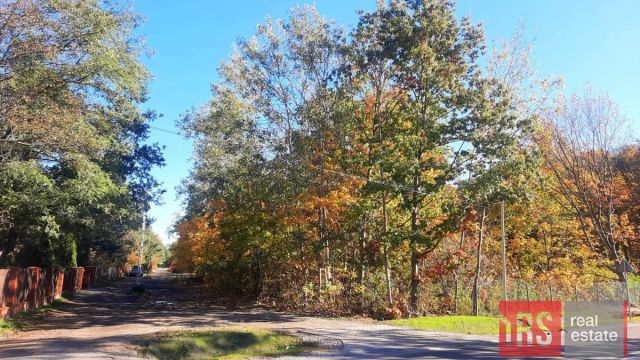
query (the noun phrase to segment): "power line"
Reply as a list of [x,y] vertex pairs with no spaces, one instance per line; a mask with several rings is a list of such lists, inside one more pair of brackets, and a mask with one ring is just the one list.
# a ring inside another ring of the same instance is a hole
[[159,131],[175,135],[183,136],[178,132],[174,131],[158,127],[149,125],[149,128]]
[[[370,179],[363,176],[356,175],[334,170],[324,169],[324,171],[329,172],[334,174],[358,179],[377,184],[383,186],[393,188],[399,190],[418,193],[418,194],[427,195],[425,192],[408,187],[395,183],[391,183]],[[180,133],[170,130],[150,125],[149,127],[152,129],[170,134],[182,136]]]
[[[333,173],[339,175],[358,179],[377,184],[382,186],[394,188],[397,190],[401,190],[409,192],[413,192],[424,195],[429,195],[422,191],[418,190],[408,187],[395,183],[391,183],[370,179],[363,176],[351,174],[335,170],[323,169],[323,171]],[[311,167],[319,168],[316,166],[312,165]]]

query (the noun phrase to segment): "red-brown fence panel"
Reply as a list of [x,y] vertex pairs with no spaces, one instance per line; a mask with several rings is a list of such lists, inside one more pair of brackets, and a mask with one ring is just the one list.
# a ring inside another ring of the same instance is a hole
[[107,267],[100,267],[94,266],[90,267],[67,268],[64,272],[49,268],[30,267],[26,269],[16,268],[0,269],[0,319],[10,316],[18,312],[32,309],[47,304],[61,297],[63,292],[73,294],[84,288],[91,287],[97,283],[116,279],[122,276],[121,269],[115,266]]

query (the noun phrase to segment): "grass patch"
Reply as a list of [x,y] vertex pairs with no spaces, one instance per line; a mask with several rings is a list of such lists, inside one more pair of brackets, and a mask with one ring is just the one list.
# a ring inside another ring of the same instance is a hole
[[164,334],[144,344],[142,352],[162,360],[187,359],[242,359],[251,357],[291,355],[310,350],[311,346],[302,342],[297,337],[267,330],[254,330],[244,329],[242,330],[218,330],[177,332]]
[[494,317],[472,316],[430,316],[428,317],[421,317],[405,319],[392,320],[388,322],[396,325],[407,326],[419,329],[431,330],[455,333],[472,334],[499,334],[499,318]]
[[14,331],[16,327],[16,325],[11,321],[3,319],[0,319],[0,335],[10,333]]
[[51,303],[50,305],[54,307],[58,306],[64,303],[69,301],[68,299],[63,296],[62,296],[58,299],[54,299]]

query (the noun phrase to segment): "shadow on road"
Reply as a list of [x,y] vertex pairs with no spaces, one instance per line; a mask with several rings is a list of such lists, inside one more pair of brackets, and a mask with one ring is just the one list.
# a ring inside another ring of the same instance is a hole
[[[423,331],[379,323],[369,323],[352,320],[311,317],[275,312],[255,307],[237,308],[231,309],[218,304],[201,291],[185,287],[172,281],[172,275],[165,270],[161,270],[144,279],[143,284],[147,291],[141,296],[130,295],[129,291],[136,281],[132,278],[124,279],[107,286],[82,291],[74,299],[57,307],[52,311],[42,316],[35,316],[27,326],[26,330],[0,341],[0,358],[43,359],[139,359],[141,355],[136,352],[135,343],[156,332],[226,326],[231,327],[253,327],[292,331],[301,335],[332,340],[345,346],[303,357],[310,359],[499,359],[497,338],[493,337],[442,333]],[[629,351],[635,355],[640,347],[639,340],[634,339],[629,342]]]

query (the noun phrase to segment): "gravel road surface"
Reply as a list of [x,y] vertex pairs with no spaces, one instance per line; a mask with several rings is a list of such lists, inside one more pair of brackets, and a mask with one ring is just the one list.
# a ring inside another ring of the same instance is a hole
[[[142,280],[149,292],[142,298],[128,295],[128,291],[135,282],[132,278],[119,281],[109,286],[82,291],[74,299],[35,319],[23,330],[0,340],[0,359],[139,359],[144,357],[136,351],[136,344],[152,334],[162,331],[218,327],[247,327],[286,330],[333,346],[331,350],[323,350],[301,357],[312,359],[498,359],[497,337],[460,335],[408,329],[371,321],[361,321],[349,319],[333,319],[296,315],[271,311],[255,307],[231,309],[221,306],[174,285],[172,281],[173,275],[162,269]],[[630,336],[640,337],[640,327],[633,326],[630,330]],[[629,347],[632,352],[639,347],[632,339]]]

